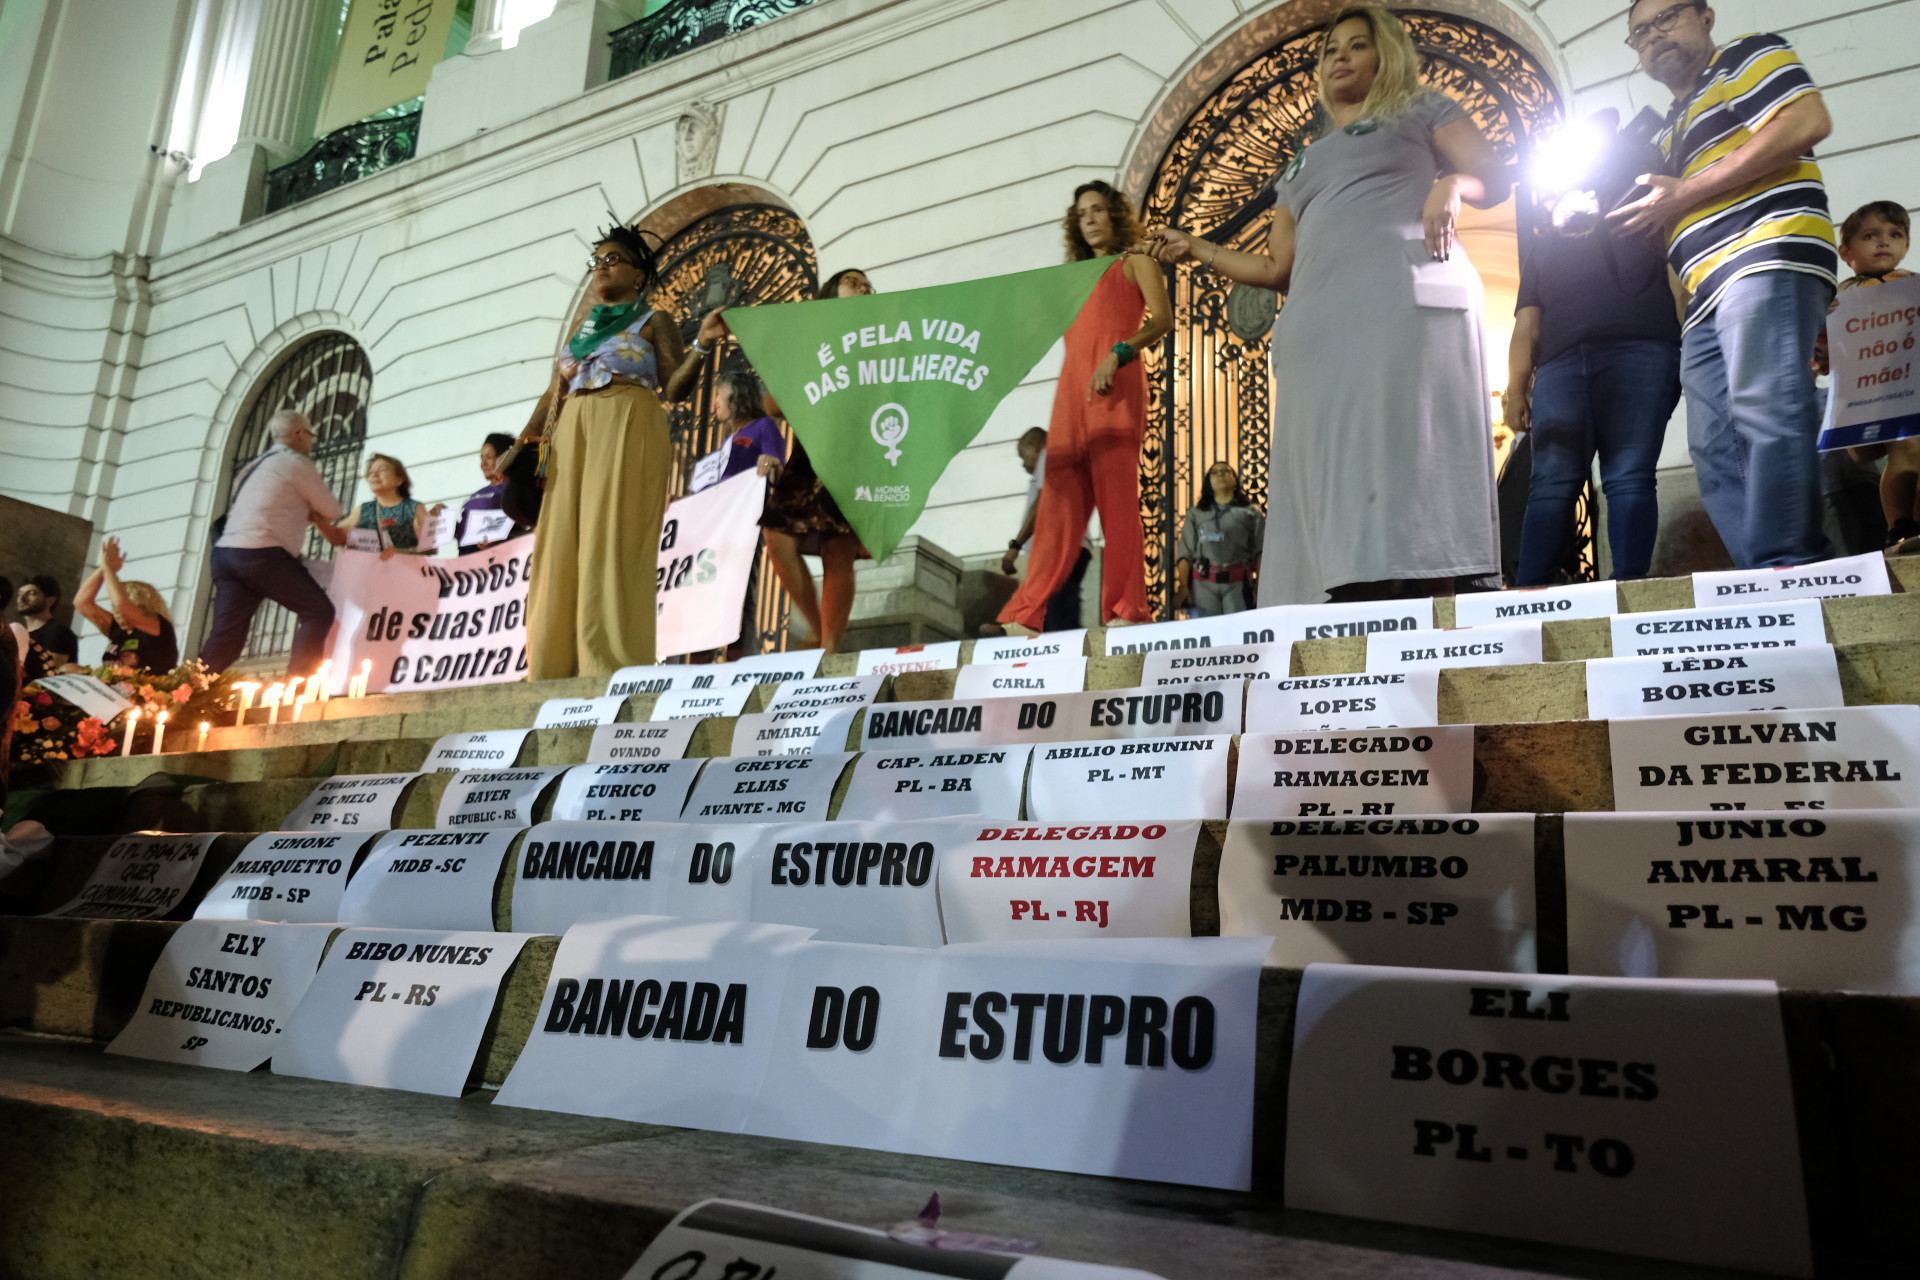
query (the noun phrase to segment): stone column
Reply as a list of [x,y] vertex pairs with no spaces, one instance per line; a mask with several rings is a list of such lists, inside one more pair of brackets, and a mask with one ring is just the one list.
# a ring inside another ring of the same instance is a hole
[[307,123],[304,116],[311,89],[323,0],[263,0],[254,46],[236,150],[251,145],[265,149],[271,167],[286,163],[305,148]]
[[467,57],[496,52],[502,48],[509,0],[476,0],[470,37],[463,52]]

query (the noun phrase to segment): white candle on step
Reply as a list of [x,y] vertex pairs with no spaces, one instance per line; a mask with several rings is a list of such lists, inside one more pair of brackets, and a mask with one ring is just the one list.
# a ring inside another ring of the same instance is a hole
[[210,722],[204,721],[200,723],[199,730],[198,751],[205,752],[208,735],[211,727]]
[[256,682],[237,682],[234,686],[240,698],[236,711],[235,724],[236,728],[244,723],[246,713],[252,705],[254,694],[261,686]]
[[121,756],[126,757],[131,755],[136,723],[139,717],[139,712],[136,708],[126,713],[126,725]]
[[294,723],[300,719],[301,704],[299,696],[299,688],[305,677],[293,677],[287,681],[284,697],[284,704],[292,709]]
[[155,727],[152,748],[152,755],[158,755],[163,753],[164,734],[167,721],[169,717],[169,713],[163,711],[158,716]]
[[285,685],[277,683],[268,688],[263,695],[262,699],[263,703],[269,710],[269,725],[277,724],[279,709]]
[[327,659],[322,662],[308,686],[317,701],[324,702],[330,698],[330,680],[331,660]]

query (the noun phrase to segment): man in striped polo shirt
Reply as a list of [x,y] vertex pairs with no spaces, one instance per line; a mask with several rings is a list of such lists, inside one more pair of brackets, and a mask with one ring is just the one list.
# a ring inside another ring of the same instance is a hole
[[1687,401],[1689,442],[1704,505],[1739,568],[1805,564],[1829,554],[1821,520],[1821,487],[1815,444],[1820,412],[1808,365],[1836,286],[1838,263],[1825,189],[1811,149],[1831,133],[1831,120],[1814,83],[1786,40],[1773,34],[1747,34],[1716,50],[1712,34],[1715,12],[1702,0],[1638,0],[1630,7],[1628,40],[1649,75],[1669,88],[1676,100],[1660,142],[1669,172],[1642,178],[1652,193],[1615,213],[1628,229],[1667,237],[1669,261],[1685,293],[1682,382]]

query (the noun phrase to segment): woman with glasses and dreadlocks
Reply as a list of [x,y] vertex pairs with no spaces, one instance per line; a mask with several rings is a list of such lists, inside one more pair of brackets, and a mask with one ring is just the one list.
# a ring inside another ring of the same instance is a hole
[[661,398],[675,402],[693,391],[703,350],[698,342],[687,350],[672,317],[642,301],[657,279],[657,255],[639,232],[618,224],[601,236],[590,260],[589,312],[557,355],[554,375],[520,439],[541,441],[544,496],[530,571],[528,654],[531,679],[611,674],[624,666],[654,663],[657,555],[671,468],[669,429]]

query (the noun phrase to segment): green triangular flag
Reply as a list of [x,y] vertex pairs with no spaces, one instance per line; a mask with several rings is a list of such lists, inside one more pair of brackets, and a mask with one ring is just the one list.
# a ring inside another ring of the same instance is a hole
[[992,412],[1066,330],[1113,258],[1099,258],[1036,270],[898,293],[734,309],[724,317],[756,370],[778,401],[826,487],[875,560],[885,560],[924,509],[931,489],[953,458],[977,436]]

